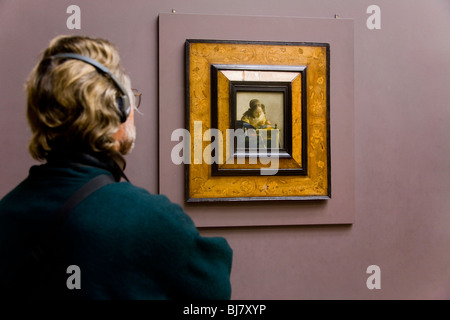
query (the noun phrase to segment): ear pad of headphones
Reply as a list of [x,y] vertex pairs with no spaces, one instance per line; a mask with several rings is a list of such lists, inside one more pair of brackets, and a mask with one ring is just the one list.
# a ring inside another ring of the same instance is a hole
[[128,96],[126,95],[124,95],[117,98],[117,102],[120,112],[120,119],[122,123],[126,121],[127,117],[128,117],[131,110],[130,106],[130,102]]

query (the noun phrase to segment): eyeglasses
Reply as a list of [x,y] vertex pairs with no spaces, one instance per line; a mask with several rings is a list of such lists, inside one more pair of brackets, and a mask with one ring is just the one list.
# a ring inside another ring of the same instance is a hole
[[141,99],[142,93],[141,93],[136,89],[132,89],[132,91],[135,97],[135,107],[136,109],[139,108],[141,101]]

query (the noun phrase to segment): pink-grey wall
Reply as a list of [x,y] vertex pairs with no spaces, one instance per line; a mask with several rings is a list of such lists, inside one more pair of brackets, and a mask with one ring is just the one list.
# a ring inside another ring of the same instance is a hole
[[[4,195],[25,177],[29,166],[35,163],[28,154],[26,148],[30,134],[25,117],[25,99],[22,88],[26,77],[50,39],[59,34],[81,34],[108,38],[119,47],[124,65],[132,78],[133,84],[143,92],[143,115],[137,116],[138,135],[137,148],[128,158],[128,176],[137,184],[157,193],[158,186],[158,14],[175,11],[181,13],[331,18],[337,14],[342,18],[354,19],[354,67],[355,137],[354,142],[355,158],[355,221],[353,225],[340,225],[201,229],[202,234],[226,236],[235,251],[232,277],[233,299],[450,299],[450,293],[450,104],[450,4],[447,0],[389,1],[282,0],[274,1],[246,0],[170,0],[129,0],[66,1],[48,0],[1,0],[0,5],[0,156],[0,196]],[[381,7],[381,30],[368,30],[366,8],[373,3]],[[81,30],[68,30],[66,9],[71,3],[81,7]],[[381,270],[381,289],[368,290],[366,268],[377,264]],[[237,209],[245,213],[245,205]]]

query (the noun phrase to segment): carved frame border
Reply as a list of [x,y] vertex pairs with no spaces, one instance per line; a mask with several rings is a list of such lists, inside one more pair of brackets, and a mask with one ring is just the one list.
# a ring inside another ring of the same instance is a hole
[[[202,137],[207,130],[213,128],[213,120],[211,115],[212,87],[211,69],[213,65],[239,64],[246,65],[275,65],[283,67],[304,66],[308,69],[306,80],[306,92],[300,93],[305,96],[307,119],[307,160],[308,164],[307,175],[301,176],[284,175],[280,176],[213,176],[211,164],[203,163],[201,159],[194,158],[200,153],[192,152],[191,161],[185,168],[185,197],[187,202],[244,201],[289,200],[323,200],[331,198],[330,123],[330,46],[326,43],[273,42],[249,41],[194,40],[190,39],[185,42],[185,96],[186,102],[185,115],[186,127],[190,132],[194,132],[194,123],[200,120],[202,124]],[[202,157],[206,143],[191,138],[191,151],[200,148]]]

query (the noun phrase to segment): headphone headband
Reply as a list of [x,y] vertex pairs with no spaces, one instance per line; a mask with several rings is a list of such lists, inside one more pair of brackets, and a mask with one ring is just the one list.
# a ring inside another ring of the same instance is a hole
[[74,53],[59,53],[61,54],[56,54],[51,57],[58,58],[63,58],[79,60],[91,65],[95,67],[99,71],[104,74],[108,76],[119,90],[122,94],[117,99],[118,104],[120,113],[119,112],[120,118],[122,123],[125,122],[131,110],[130,100],[127,91],[117,78],[113,75],[107,67],[95,60],[89,57],[82,55]]

